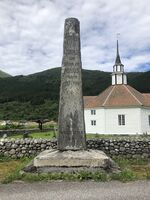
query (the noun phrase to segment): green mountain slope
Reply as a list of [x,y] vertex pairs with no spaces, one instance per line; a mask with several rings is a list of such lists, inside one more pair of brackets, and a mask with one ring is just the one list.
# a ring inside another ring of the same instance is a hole
[[54,69],[53,69],[31,75],[25,76],[19,76],[11,77],[3,79],[0,79],[0,101],[1,103],[11,101],[17,101],[24,102],[29,101],[33,102],[37,101],[37,103],[43,100],[48,99],[54,99],[54,100],[58,99],[59,94],[60,76],[60,68],[56,68]]
[[[48,70],[38,73],[26,76],[21,76],[9,77],[4,79],[0,79],[0,101],[1,103],[11,101],[18,101],[23,102],[30,101],[34,104],[35,103],[39,104],[46,99],[57,100],[58,100],[59,96],[60,78],[60,68],[54,68],[49,70]],[[110,85],[111,85],[111,73],[107,72],[100,71],[94,70],[83,70],[83,94],[84,96],[89,95],[96,95],[103,91],[105,89]],[[133,73],[128,73],[128,84],[129,84],[141,92],[150,92],[150,71],[148,72],[143,72],[145,73],[137,72]]]
[[[57,119],[58,111],[59,88],[60,86],[60,68],[55,68],[38,73],[26,76],[22,76],[8,77],[4,79],[0,79],[0,119],[8,118],[9,119],[23,119],[44,118]],[[97,95],[105,89],[111,84],[111,72],[106,72],[94,70],[83,70],[82,76],[83,80],[83,96],[92,95]],[[150,71],[146,72],[136,72],[128,73],[128,84],[132,86],[141,92],[146,93],[150,93]]]
[[11,75],[1,70],[0,71],[0,78],[12,77],[11,76]]
[[146,72],[140,73],[138,73],[138,75],[134,77],[133,78],[132,73],[130,73],[131,75],[131,79],[129,80],[129,84],[131,85],[139,91],[143,93],[150,93],[150,71]]

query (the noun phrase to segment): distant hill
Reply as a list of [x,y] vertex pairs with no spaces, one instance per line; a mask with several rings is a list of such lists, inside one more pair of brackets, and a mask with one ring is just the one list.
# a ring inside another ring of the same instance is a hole
[[[46,99],[54,100],[58,100],[59,96],[60,79],[60,75],[61,71],[60,68],[54,68],[45,71],[33,74],[26,76],[20,76],[8,77],[4,79],[0,79],[0,101],[1,103],[11,101],[19,101],[23,102],[30,101],[36,104],[40,103]],[[97,95],[105,89],[110,85],[111,85],[111,74],[110,72],[106,72],[95,70],[83,70],[82,76],[83,80],[83,94],[84,96],[89,95]],[[146,93],[150,92],[150,71],[146,72],[136,72],[128,73],[128,84],[132,86],[141,92]]]
[[129,78],[129,84],[133,87],[137,89],[139,91],[143,93],[150,93],[150,71],[147,72],[133,73],[134,74],[130,73],[128,74]]
[[40,101],[47,99],[57,100],[59,95],[60,75],[60,68],[56,68],[48,70],[42,72],[26,76],[21,75],[19,76],[9,77],[4,79],[0,79],[0,103],[6,102],[15,101],[25,102],[30,101],[36,104],[40,103]]
[[0,71],[0,78],[12,77],[11,76],[11,75],[1,70]]
[[[54,68],[45,71],[33,74],[26,76],[19,76],[9,77],[3,78],[5,79],[0,78],[0,119],[29,119],[42,118],[57,119],[58,113],[58,104],[59,96],[60,80],[61,68]],[[95,70],[83,70],[82,74],[83,84],[83,96],[93,95],[97,95],[107,88],[111,83],[111,72],[106,72]],[[150,71],[146,72],[132,72],[127,74],[128,78],[128,84],[132,86],[139,91],[143,93],[150,93]]]

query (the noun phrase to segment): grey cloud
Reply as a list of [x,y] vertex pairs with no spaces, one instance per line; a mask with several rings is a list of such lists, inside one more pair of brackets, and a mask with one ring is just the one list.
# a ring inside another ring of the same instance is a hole
[[[83,68],[90,69],[96,69],[106,71],[112,71],[112,66],[113,66],[116,54],[116,33],[120,32],[120,52],[126,71],[133,71],[148,62],[150,57],[150,39],[149,35],[150,31],[150,10],[149,1],[147,0],[137,2],[137,0],[115,0],[117,1],[111,0],[91,0],[93,1],[79,0],[76,1],[72,0],[32,0],[28,1],[24,0],[0,0],[0,69],[14,75],[23,74],[28,74],[59,66],[61,66],[63,37],[63,26],[65,18],[70,17],[77,17],[81,23],[81,36]],[[146,70],[150,70],[149,65],[148,64]]]

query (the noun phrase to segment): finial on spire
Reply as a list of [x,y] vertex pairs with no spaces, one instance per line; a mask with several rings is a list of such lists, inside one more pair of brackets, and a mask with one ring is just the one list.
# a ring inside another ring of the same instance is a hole
[[121,61],[119,53],[119,45],[118,38],[120,34],[121,33],[117,33],[117,53],[116,58],[115,65],[119,65],[122,64]]

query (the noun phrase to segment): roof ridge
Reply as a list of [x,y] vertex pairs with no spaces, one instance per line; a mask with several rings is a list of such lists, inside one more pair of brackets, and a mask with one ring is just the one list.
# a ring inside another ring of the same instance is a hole
[[103,106],[104,106],[112,93],[115,87],[116,86],[113,86],[109,94],[102,105]]
[[97,97],[103,95],[101,94],[105,93],[105,91],[106,91],[110,88],[114,86],[111,85],[109,86],[100,93],[97,95]]
[[143,103],[131,92],[127,86],[123,85],[126,89],[134,98],[136,100],[141,104],[139,105],[143,105]]
[[91,96],[82,96],[85,97],[98,97],[95,95],[96,96],[89,95]]

